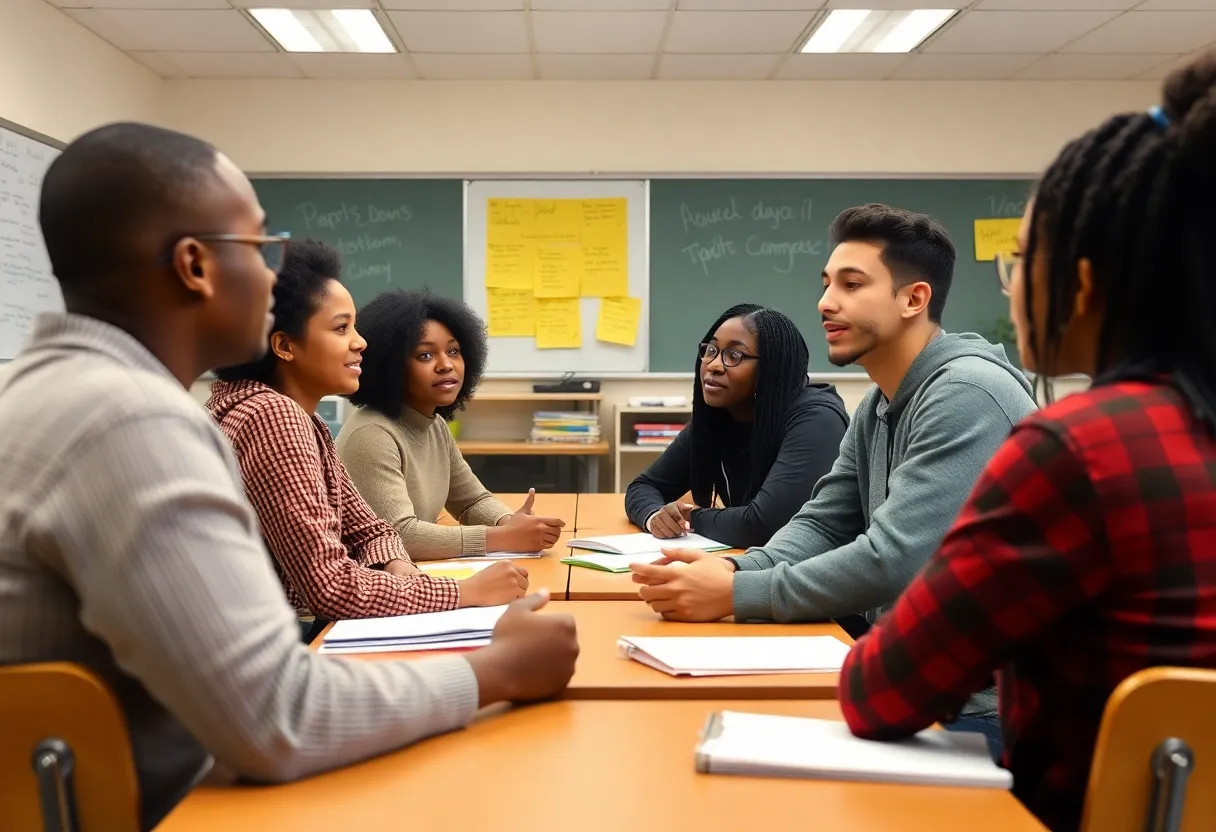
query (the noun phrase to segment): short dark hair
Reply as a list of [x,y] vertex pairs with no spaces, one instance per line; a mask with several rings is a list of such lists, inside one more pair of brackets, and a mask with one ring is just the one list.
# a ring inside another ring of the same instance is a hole
[[[754,411],[749,450],[751,466],[740,505],[753,500],[762,487],[777,456],[783,436],[786,417],[808,383],[809,349],[796,324],[781,312],[753,304],[739,304],[724,311],[709,328],[703,341],[710,341],[724,321],[740,317],[745,328],[756,336],[760,358],[755,379]],[[728,446],[734,420],[726,410],[708,406],[700,382],[701,361],[698,349],[695,371],[690,439],[692,447],[690,480],[693,499],[697,505],[711,506],[720,478],[723,448]]]
[[485,369],[488,352],[485,325],[475,312],[461,300],[432,294],[429,290],[417,291],[396,290],[380,294],[360,310],[357,327],[368,343],[362,359],[362,374],[358,391],[349,397],[352,404],[373,409],[392,419],[400,418],[404,404],[405,386],[405,362],[420,341],[425,324],[429,319],[447,327],[459,343],[465,366],[461,389],[454,403],[435,410],[443,419],[451,420],[473,395]]
[[[133,240],[152,226],[184,220],[190,216],[199,186],[216,177],[216,147],[193,136],[142,123],[124,122],[106,125],[83,134],[68,145],[49,167],[42,183],[39,211],[40,225],[53,272],[64,290],[72,290],[89,278],[110,275],[124,268],[136,267]],[[163,245],[169,246],[173,240],[167,235]],[[182,228],[180,234],[197,230]]]
[[[315,313],[326,293],[330,280],[341,281],[341,260],[337,251],[323,242],[308,237],[290,240],[283,264],[274,287],[274,320],[271,333],[280,331],[295,339],[300,339],[306,331],[308,319]],[[216,377],[226,381],[251,380],[274,386],[279,360],[272,350],[268,350],[262,358],[252,362],[215,370]]]
[[829,233],[834,245],[846,242],[868,242],[881,246],[881,260],[891,270],[896,289],[922,280],[930,285],[932,294],[928,307],[928,319],[934,323],[940,323],[952,282],[956,256],[956,250],[945,227],[928,216],[878,203],[870,203],[847,209],[839,214],[832,223]]
[[[1071,320],[1078,283],[1077,264],[1082,258],[1091,261],[1095,292],[1103,303],[1094,384],[1138,378],[1171,378],[1209,427],[1216,431],[1216,335],[1209,320],[1216,302],[1216,254],[1211,239],[1216,213],[1210,194],[1216,189],[1216,49],[1207,51],[1165,79],[1161,108],[1115,116],[1066,145],[1044,173],[1035,189],[1023,280],[1029,349],[1035,354],[1041,341],[1046,354],[1035,355],[1036,379],[1052,376],[1059,345]],[[1042,334],[1034,332],[1034,271],[1045,248],[1046,318]]]

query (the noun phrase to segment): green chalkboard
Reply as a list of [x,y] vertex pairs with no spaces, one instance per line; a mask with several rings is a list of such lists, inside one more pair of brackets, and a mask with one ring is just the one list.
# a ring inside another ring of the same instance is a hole
[[692,371],[697,343],[716,316],[734,303],[751,302],[778,308],[797,322],[811,350],[813,372],[858,371],[857,367],[835,368],[828,361],[817,303],[822,290],[821,271],[831,250],[826,230],[836,215],[846,207],[867,202],[881,202],[931,215],[947,227],[958,252],[957,266],[943,321],[946,330],[979,332],[990,339],[999,319],[1008,315],[1008,300],[1000,293],[991,262],[975,261],[973,223],[976,218],[1021,216],[1031,183],[1023,180],[694,180],[656,179],[650,185],[650,371]]
[[421,179],[256,179],[252,181],[268,217],[268,227],[275,231],[290,231],[293,237],[314,237],[335,246],[342,253],[343,279],[359,308],[388,288],[430,288],[439,294],[462,298],[463,228],[463,186],[461,180]]

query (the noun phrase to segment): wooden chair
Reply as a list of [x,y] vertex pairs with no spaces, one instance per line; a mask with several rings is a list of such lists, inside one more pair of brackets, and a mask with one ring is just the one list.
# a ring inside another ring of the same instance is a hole
[[1123,681],[1113,692],[1102,716],[1087,792],[1081,832],[1207,832],[1216,828],[1216,671],[1186,668],[1158,667],[1142,670]]
[[136,832],[139,828],[138,785],[124,717],[111,691],[97,676],[76,664],[49,663],[0,667],[0,830],[7,832],[69,832],[101,830],[108,832]]

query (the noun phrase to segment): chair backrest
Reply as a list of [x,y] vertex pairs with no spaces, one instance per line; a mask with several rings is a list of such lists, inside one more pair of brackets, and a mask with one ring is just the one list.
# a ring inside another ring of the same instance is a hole
[[[1144,669],[1124,680],[1113,692],[1103,714],[1087,790],[1082,832],[1137,832],[1168,828],[1182,832],[1209,832],[1216,827],[1216,670],[1164,667]],[[1167,827],[1161,819],[1163,780],[1183,789],[1179,825]],[[1170,766],[1170,756],[1184,765],[1180,768]],[[1175,752],[1163,759],[1163,745]],[[1171,738],[1182,742],[1167,745]]]
[[[59,818],[44,816],[39,779],[35,773],[35,754],[38,747],[56,749],[69,758],[71,793],[59,795],[61,805],[74,804],[74,813],[80,829],[87,831],[135,832],[139,829],[138,786],[126,725],[121,709],[107,685],[92,672],[70,663],[50,663],[0,667],[0,830],[7,832],[38,832],[45,829],[71,830],[59,824]],[[44,763],[54,758],[39,754]]]

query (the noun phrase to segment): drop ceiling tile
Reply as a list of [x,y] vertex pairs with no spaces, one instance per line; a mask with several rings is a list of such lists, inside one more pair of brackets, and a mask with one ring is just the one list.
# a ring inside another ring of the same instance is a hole
[[292,63],[306,76],[317,79],[334,79],[417,78],[409,58],[400,54],[312,53],[305,54],[297,53],[290,56]]
[[128,51],[236,52],[276,51],[270,41],[240,12],[233,10],[105,10],[65,10],[67,14],[118,48]]
[[1134,78],[1138,74],[1160,64],[1171,56],[1136,54],[1076,54],[1061,53],[1048,56],[1022,69],[1014,77],[1018,79],[1043,80],[1117,80]]
[[1216,7],[1209,11],[1194,11],[1128,12],[1066,46],[1063,51],[1082,53],[1186,53],[1216,40]]
[[975,6],[975,10],[1037,11],[1124,11],[1135,7],[1142,0],[982,0]]
[[170,52],[164,56],[183,70],[189,78],[246,78],[251,79],[274,78],[299,78],[304,76],[286,53],[228,53],[206,52]]
[[128,52],[131,57],[163,78],[169,79],[186,77],[185,71],[167,58],[165,53],[155,52]]
[[608,53],[637,54],[655,51],[658,47],[667,15],[663,12],[547,12],[534,11],[531,15],[537,53]]
[[1152,67],[1138,74],[1136,78],[1142,80],[1162,80],[1169,76],[1173,71],[1189,64],[1207,50],[1202,50],[1192,54],[1161,61]]
[[[430,11],[522,11],[524,7],[524,0],[381,0],[381,5],[387,10]],[[290,0],[293,6],[297,0]]]
[[545,80],[644,80],[650,77],[654,59],[653,54],[539,54],[538,59],[541,78]]
[[530,57],[525,54],[413,54],[413,58],[424,78],[434,80],[506,80],[529,79],[533,77]]
[[996,54],[967,54],[917,53],[909,56],[907,61],[888,77],[893,79],[906,80],[1000,80],[1008,78],[1040,56],[1031,54],[1004,53]]
[[1145,0],[1136,7],[1136,11],[1201,11],[1212,10],[1214,6],[1213,0]]
[[974,11],[955,18],[922,49],[926,52],[961,53],[1040,53],[1053,51],[1108,21],[1120,13],[1113,11],[1086,12],[1082,11],[1041,11],[1019,12],[997,11]]
[[[680,11],[816,11],[824,7],[824,0],[677,0],[676,8]],[[880,0],[884,6],[895,0]],[[867,0],[872,3],[877,0]]]
[[729,53],[744,54],[778,54],[788,51],[800,41],[815,13],[810,11],[776,12],[688,12],[678,11],[673,14],[665,51],[673,53],[709,54]]
[[523,12],[410,12],[394,11],[387,13],[408,51],[415,52],[461,54],[470,53],[499,54],[528,53],[528,45]]
[[864,80],[883,79],[899,68],[910,57],[905,54],[868,54],[847,53],[843,54],[795,54],[788,57],[777,74],[777,78],[789,80],[802,79],[827,80]]
[[191,9],[195,10],[216,9],[230,9],[231,5],[225,0],[48,0],[54,5],[64,9],[131,9],[158,10]]
[[621,12],[632,11],[667,11],[671,5],[670,0],[531,0],[531,11],[617,11]]
[[766,78],[781,57],[776,55],[750,55],[740,54],[718,55],[666,54],[662,57],[657,77],[664,80],[758,80]]

